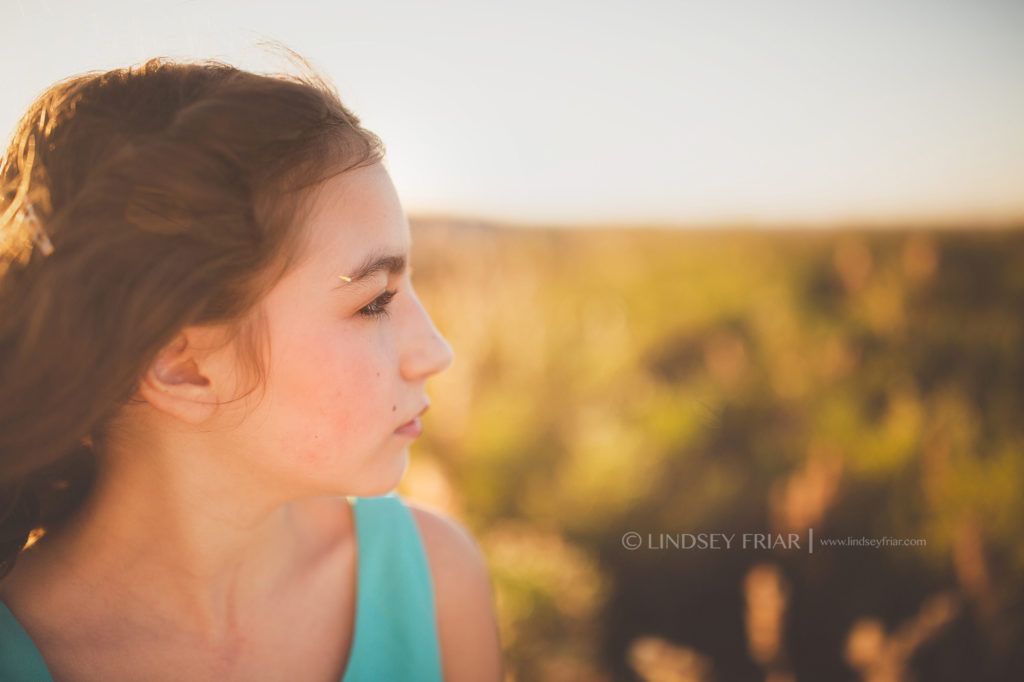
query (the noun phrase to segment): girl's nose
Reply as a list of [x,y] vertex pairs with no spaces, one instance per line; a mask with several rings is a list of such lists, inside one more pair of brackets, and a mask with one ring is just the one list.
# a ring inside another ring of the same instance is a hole
[[409,329],[410,336],[402,356],[402,376],[408,380],[425,379],[446,369],[452,364],[454,357],[452,348],[436,328],[428,313],[417,299],[415,303],[416,311],[416,319]]

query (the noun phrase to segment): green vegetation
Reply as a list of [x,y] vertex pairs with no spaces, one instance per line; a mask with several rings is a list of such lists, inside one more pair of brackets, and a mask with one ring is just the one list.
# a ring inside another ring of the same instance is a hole
[[[416,289],[455,351],[455,365],[429,386],[434,405],[401,491],[460,517],[479,537],[494,577],[510,680],[687,680],[1020,679],[1024,671],[1024,351],[1024,232],[702,233],[642,230],[519,230],[432,221],[413,226]],[[737,534],[731,549],[626,549],[622,540],[627,530],[650,536],[708,533]],[[817,538],[924,538],[924,546],[806,547],[810,527]],[[739,548],[743,533],[799,533],[801,548]]]

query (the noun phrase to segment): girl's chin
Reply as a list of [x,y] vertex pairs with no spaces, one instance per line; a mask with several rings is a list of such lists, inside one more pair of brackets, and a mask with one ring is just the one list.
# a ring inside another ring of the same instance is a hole
[[410,458],[408,445],[399,450],[388,453],[388,461],[386,467],[382,461],[381,466],[372,473],[368,472],[352,485],[345,494],[357,497],[375,497],[387,494],[395,490],[405,475],[409,467]]

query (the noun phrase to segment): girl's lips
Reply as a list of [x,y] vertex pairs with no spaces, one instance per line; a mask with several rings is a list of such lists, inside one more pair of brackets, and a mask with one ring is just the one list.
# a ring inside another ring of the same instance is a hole
[[409,436],[414,438],[420,436],[422,433],[422,425],[418,416],[416,418],[395,430],[395,433],[399,435]]
[[396,429],[394,433],[401,435],[410,436],[414,438],[420,436],[422,433],[422,425],[419,417],[430,407],[428,402],[413,419]]

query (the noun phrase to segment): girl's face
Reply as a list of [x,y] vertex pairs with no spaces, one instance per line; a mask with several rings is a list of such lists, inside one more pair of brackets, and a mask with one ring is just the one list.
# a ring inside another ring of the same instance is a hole
[[264,302],[270,341],[266,393],[241,425],[248,448],[274,480],[311,493],[369,496],[386,493],[398,484],[408,464],[408,449],[416,434],[416,427],[403,429],[427,407],[426,379],[450,366],[454,355],[414,293],[410,277],[410,230],[391,181],[382,165],[376,164],[339,174],[325,182],[309,217],[309,255],[273,288]]

